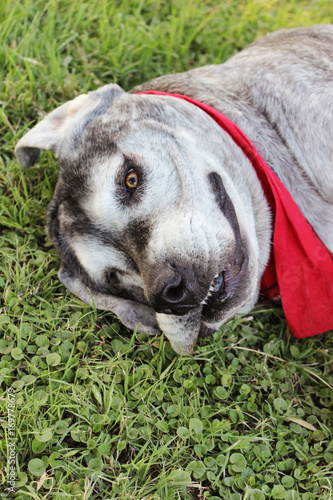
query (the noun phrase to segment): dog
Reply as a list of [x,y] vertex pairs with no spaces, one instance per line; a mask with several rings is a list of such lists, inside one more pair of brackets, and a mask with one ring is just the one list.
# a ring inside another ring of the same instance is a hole
[[[23,167],[34,165],[42,149],[53,151],[60,164],[59,179],[47,214],[48,236],[58,250],[61,260],[59,278],[67,288],[84,302],[115,313],[127,328],[151,335],[164,333],[177,353],[190,354],[199,335],[208,336],[235,314],[249,312],[258,301],[263,275],[270,259],[275,218],[260,181],[248,158],[231,137],[202,109],[190,102],[164,93],[184,95],[223,114],[245,134],[291,196],[299,210],[330,255],[333,249],[333,25],[319,25],[272,33],[253,43],[223,64],[206,66],[183,73],[162,76],[138,86],[127,93],[114,83],[85,94],[58,107],[20,139],[14,152]],[[327,292],[333,302],[333,288],[329,283]],[[140,93],[154,90],[163,94]]]

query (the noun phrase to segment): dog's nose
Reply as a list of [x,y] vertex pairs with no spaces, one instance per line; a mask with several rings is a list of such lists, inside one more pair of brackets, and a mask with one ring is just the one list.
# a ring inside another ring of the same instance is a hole
[[184,315],[194,308],[198,306],[199,301],[198,296],[198,284],[194,275],[191,271],[184,269],[180,270],[175,270],[171,273],[165,272],[157,281],[155,289],[151,295],[151,304],[156,312],[167,314]]

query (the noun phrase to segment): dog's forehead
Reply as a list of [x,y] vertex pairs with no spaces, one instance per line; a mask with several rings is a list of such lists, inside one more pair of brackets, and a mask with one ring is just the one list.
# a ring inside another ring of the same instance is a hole
[[[191,104],[172,97],[165,97],[150,95],[133,95],[124,93],[119,96],[100,114],[86,117],[84,123],[78,123],[69,130],[62,138],[57,149],[56,153],[60,163],[60,176],[66,177],[66,183],[78,173],[82,174],[96,168],[99,157],[110,156],[117,149],[130,156],[138,154],[153,158],[155,151],[162,159],[167,139],[171,139],[175,143],[195,161],[197,154],[205,152],[203,156],[208,158],[211,151],[215,150],[215,143],[220,140],[220,128],[202,110],[198,109]],[[155,157],[156,168],[163,163]],[[207,139],[208,135],[210,143],[207,149]]]
[[[132,121],[153,120],[157,123],[169,124],[175,127],[175,119],[180,126],[190,126],[193,120],[193,113],[195,109],[193,105],[181,100],[175,98],[171,96],[166,96],[148,95],[123,93],[114,100],[102,117],[112,119],[122,120],[125,122]],[[205,113],[199,110],[199,116],[204,119]],[[211,121],[207,118],[207,125]]]
[[113,100],[109,105],[104,107],[102,113],[96,115],[94,111],[75,124],[62,139],[62,144],[57,152],[60,157],[70,156],[76,152],[88,151],[91,144],[96,152],[100,150],[104,151],[110,140],[117,141],[124,136],[128,136],[128,132],[139,128],[143,130],[153,130],[176,136],[182,135],[187,132],[188,139],[194,131],[197,142],[201,138],[205,143],[207,136],[207,130],[211,132],[215,125],[206,113],[187,102],[171,97],[148,95],[137,95],[122,93]]

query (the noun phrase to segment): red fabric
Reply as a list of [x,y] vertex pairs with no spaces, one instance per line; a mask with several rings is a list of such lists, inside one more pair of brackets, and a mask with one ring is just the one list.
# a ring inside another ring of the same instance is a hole
[[263,274],[261,284],[261,291],[264,297],[272,299],[281,298],[284,313],[292,333],[299,338],[304,338],[326,332],[333,329],[333,255],[316,234],[301,212],[288,191],[276,175],[259,154],[253,145],[238,127],[226,117],[211,107],[186,96],[178,94],[172,94],[156,91],[146,91],[139,94],[153,94],[176,97],[192,103],[206,112],[225,131],[242,150],[252,164],[260,181],[274,218],[274,224],[272,248],[269,262]]

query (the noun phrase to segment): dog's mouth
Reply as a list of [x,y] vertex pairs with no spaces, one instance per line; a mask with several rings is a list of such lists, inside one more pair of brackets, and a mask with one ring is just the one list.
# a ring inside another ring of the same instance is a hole
[[246,266],[246,259],[244,255],[241,251],[238,251],[232,260],[223,271],[215,275],[211,283],[207,294],[201,303],[203,306],[202,314],[205,316],[207,312],[230,300],[237,292],[237,286],[244,269]]

